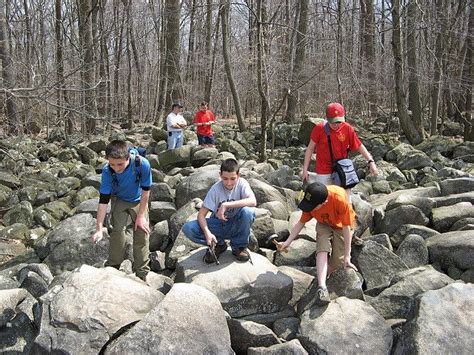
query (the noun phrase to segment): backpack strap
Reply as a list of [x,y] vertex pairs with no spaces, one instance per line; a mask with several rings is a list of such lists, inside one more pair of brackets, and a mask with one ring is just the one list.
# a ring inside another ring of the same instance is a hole
[[141,158],[139,154],[138,153],[135,157],[134,162],[136,178],[136,182],[139,183],[140,183],[141,177]]
[[334,159],[332,147],[330,135],[330,129],[329,124],[326,120],[326,122],[324,125],[324,129],[327,137],[329,148],[331,160],[331,164],[334,168]]

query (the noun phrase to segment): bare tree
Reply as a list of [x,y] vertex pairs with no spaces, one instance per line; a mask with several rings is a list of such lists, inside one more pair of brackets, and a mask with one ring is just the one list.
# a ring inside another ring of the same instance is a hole
[[407,59],[409,90],[408,94],[409,100],[409,109],[411,110],[413,123],[415,127],[422,139],[424,138],[424,132],[422,116],[422,111],[420,95],[419,82],[418,78],[419,74],[417,56],[418,47],[416,38],[417,34],[418,12],[417,8],[418,4],[416,0],[409,0],[407,12]]
[[92,5],[91,0],[79,0],[78,8],[79,12],[79,21],[80,53],[82,62],[81,75],[83,94],[83,101],[85,112],[87,116],[85,127],[84,126],[86,132],[90,133],[94,132],[96,125],[97,105],[96,107],[95,86],[94,61],[92,29]]
[[240,99],[233,77],[229,53],[229,15],[230,7],[229,0],[221,0],[220,7],[220,13],[222,25],[222,42],[223,40],[222,49],[224,62],[227,79],[232,95],[239,128],[242,133],[245,129],[244,117],[242,115]]
[[297,103],[298,101],[298,91],[294,91],[293,87],[297,87],[297,83],[301,81],[302,70],[305,62],[305,56],[307,41],[308,11],[308,0],[300,0],[298,28],[296,38],[296,46],[294,64],[291,76],[289,93],[288,98],[288,104],[286,114],[286,120],[293,122],[295,121]]
[[17,127],[17,107],[15,99],[10,90],[14,88],[14,72],[12,59],[10,55],[10,47],[7,36],[7,29],[6,6],[4,0],[0,0],[0,8],[1,12],[0,17],[0,57],[2,64],[2,71],[3,85],[5,89],[6,104],[5,109],[8,133],[22,133],[22,127]]
[[182,88],[179,77],[180,59],[179,45],[180,31],[179,25],[180,13],[180,7],[179,0],[165,0],[165,13],[164,13],[166,24],[166,45],[165,74],[167,78],[167,86],[165,102],[166,108],[170,108],[173,101],[175,101],[182,98]]
[[466,48],[466,52],[462,82],[464,89],[464,138],[467,141],[474,141],[474,127],[472,113],[472,99],[474,80],[474,51],[473,47],[474,29],[474,10],[471,5],[469,12],[468,33],[465,44]]
[[404,81],[403,76],[403,63],[401,47],[400,20],[400,0],[392,0],[392,7],[393,28],[392,33],[392,49],[395,62],[394,64],[395,86],[395,90],[398,113],[401,127],[405,135],[411,144],[417,144],[421,142],[422,138],[411,120],[409,116],[405,94],[403,85]]
[[261,105],[261,115],[260,119],[261,129],[260,148],[259,155],[260,161],[266,161],[267,157],[266,149],[267,137],[267,118],[270,113],[270,106],[268,96],[268,83],[265,59],[264,57],[265,53],[264,49],[265,47],[264,39],[265,41],[265,25],[266,21],[264,8],[263,7],[264,0],[257,0],[257,82]]
[[376,78],[376,71],[374,67],[375,63],[375,24],[374,5],[373,0],[360,0],[362,28],[363,28],[362,35],[362,48],[361,50],[364,61],[364,68],[363,72],[366,73],[368,79],[366,83],[367,93],[367,97],[369,105],[369,112],[374,112],[377,102],[376,89],[377,85]]
[[445,17],[447,12],[447,0],[437,0],[436,5],[437,31],[435,49],[434,68],[433,87],[431,93],[431,108],[430,131],[431,135],[435,135],[437,132],[437,125],[439,113],[439,107],[442,82],[442,72],[444,65],[445,57],[444,53],[446,30],[446,21]]

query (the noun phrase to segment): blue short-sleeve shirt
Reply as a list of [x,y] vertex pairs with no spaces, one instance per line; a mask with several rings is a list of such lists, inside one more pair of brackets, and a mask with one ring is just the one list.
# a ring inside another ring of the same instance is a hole
[[[150,163],[146,158],[140,156],[140,166],[136,166],[134,157],[131,157],[127,168],[121,173],[116,173],[110,168],[109,164],[106,164],[102,171],[101,182],[99,192],[106,195],[110,194],[116,196],[122,200],[129,202],[139,202],[141,197],[142,188],[150,188],[152,184],[152,177]],[[139,181],[137,179],[137,175],[141,175]]]

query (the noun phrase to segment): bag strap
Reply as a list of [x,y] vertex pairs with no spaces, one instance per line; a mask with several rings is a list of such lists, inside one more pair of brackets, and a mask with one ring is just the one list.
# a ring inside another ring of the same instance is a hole
[[139,183],[140,183],[141,177],[141,158],[139,154],[138,153],[135,157],[135,169],[137,177],[136,181]]
[[324,125],[324,129],[327,137],[329,148],[331,160],[331,164],[334,168],[334,159],[332,147],[330,135],[330,129],[329,124],[326,120],[326,122]]

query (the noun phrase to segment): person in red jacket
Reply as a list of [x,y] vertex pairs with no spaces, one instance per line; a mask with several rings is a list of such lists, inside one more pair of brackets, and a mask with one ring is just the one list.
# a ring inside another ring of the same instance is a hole
[[212,129],[212,124],[216,123],[215,122],[215,117],[212,111],[208,110],[208,103],[203,101],[200,105],[200,110],[195,114],[194,125],[197,127],[196,132],[197,132],[199,145],[206,147],[215,147],[215,140]]
[[[353,128],[349,123],[345,122],[345,108],[339,103],[330,103],[326,109],[326,117],[329,124],[332,149],[335,161],[340,159],[347,158],[348,151],[358,151],[366,160],[371,174],[375,176],[378,172],[376,164],[372,156],[361,142]],[[332,166],[327,136],[324,128],[325,122],[315,125],[311,133],[310,141],[306,150],[303,167],[302,178],[303,182],[309,182],[318,181],[326,185],[330,185],[334,182],[331,180]],[[316,164],[314,176],[309,177],[308,170],[313,152],[316,154]],[[350,196],[350,190],[347,195]]]

